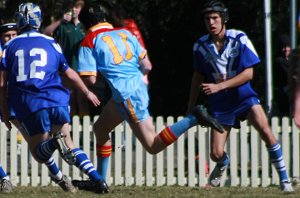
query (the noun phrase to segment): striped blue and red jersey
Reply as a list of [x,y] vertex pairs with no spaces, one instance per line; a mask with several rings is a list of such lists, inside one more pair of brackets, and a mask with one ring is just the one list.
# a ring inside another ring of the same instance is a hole
[[79,51],[79,64],[78,71],[81,76],[88,75],[92,75],[96,76],[98,72],[107,80],[112,92],[112,98],[117,102],[122,102],[129,98],[141,84],[143,75],[139,68],[139,63],[140,59],[144,58],[146,54],[146,50],[142,47],[135,36],[125,29],[115,29],[108,23],[101,23],[91,28],[82,42]]

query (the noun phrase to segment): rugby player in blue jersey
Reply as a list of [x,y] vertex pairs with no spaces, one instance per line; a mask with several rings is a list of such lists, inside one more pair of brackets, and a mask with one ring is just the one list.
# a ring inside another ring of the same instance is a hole
[[229,155],[224,151],[224,147],[229,135],[231,127],[240,128],[240,121],[247,119],[258,131],[262,139],[266,144],[272,163],[276,168],[280,178],[281,188],[283,192],[291,192],[293,189],[289,180],[284,162],[280,145],[273,134],[269,125],[267,117],[261,105],[257,94],[249,84],[253,77],[253,71],[255,66],[261,62],[251,42],[245,33],[241,31],[233,29],[226,29],[226,23],[229,18],[227,9],[223,3],[217,0],[209,0],[203,7],[204,21],[209,34],[203,36],[195,43],[193,48],[194,66],[194,71],[191,85],[190,96],[188,106],[188,112],[191,111],[196,102],[198,96],[201,91],[208,97],[210,113],[225,128],[225,133],[218,133],[213,128],[211,132],[211,159],[217,163],[208,180],[212,186],[219,186],[221,177],[224,172],[229,165]]
[[[16,36],[17,36],[17,32],[16,23],[6,23],[0,26],[0,60],[1,62],[2,52],[2,45],[3,45],[10,40]],[[13,188],[13,186],[11,182],[9,177],[0,164],[0,191],[3,192],[8,193],[12,192]],[[11,122],[20,130],[20,126],[21,127],[17,120],[16,120],[13,112],[9,112],[11,113],[10,117]]]
[[100,102],[96,96],[88,89],[75,71],[70,68],[63,55],[60,47],[53,39],[38,32],[42,19],[40,7],[32,3],[24,3],[19,5],[16,15],[17,24],[20,34],[16,37],[5,44],[0,67],[0,97],[3,120],[8,128],[11,128],[8,106],[12,107],[16,115],[16,117],[24,128],[22,132],[28,144],[30,150],[35,159],[39,162],[47,165],[50,172],[51,179],[59,185],[66,191],[76,192],[76,189],[65,175],[62,174],[53,160],[52,156],[56,149],[58,149],[63,159],[68,163],[77,167],[88,175],[95,192],[100,193],[108,192],[108,188],[102,177],[96,170],[86,154],[80,149],[75,147],[70,135],[70,125],[69,104],[70,94],[68,90],[62,86],[60,75],[64,75],[71,80],[74,84],[87,98],[93,105],[98,106]]
[[[92,84],[95,83],[100,74],[108,83],[112,92],[112,97],[104,108],[94,126],[94,131],[97,142],[98,171],[105,177],[107,170],[108,160],[112,149],[112,145],[109,134],[115,127],[125,120],[129,123],[133,132],[147,151],[152,154],[158,153],[177,140],[179,136],[185,132],[190,128],[199,124],[205,126],[209,126],[221,132],[223,131],[219,124],[207,114],[206,110],[198,106],[194,108],[192,113],[188,115],[178,122],[165,128],[159,133],[156,132],[148,110],[149,98],[147,86],[143,81],[143,76],[149,73],[152,67],[151,63],[148,58],[146,50],[142,47],[136,37],[131,34],[128,30],[120,28],[113,29],[112,25],[105,20],[109,20],[110,14],[109,6],[103,2],[88,9],[90,17],[89,21],[93,23],[81,45],[79,51],[79,63],[78,72],[85,82]],[[72,183],[76,186],[81,186],[84,190],[84,183],[77,181]]]

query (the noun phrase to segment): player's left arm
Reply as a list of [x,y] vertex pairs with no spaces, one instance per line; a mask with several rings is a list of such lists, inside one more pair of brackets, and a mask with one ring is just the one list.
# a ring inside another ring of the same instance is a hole
[[91,92],[85,84],[80,77],[73,69],[69,68],[64,72],[64,73],[68,79],[70,79],[72,81],[76,88],[80,90],[94,106],[98,106],[100,105],[100,101],[95,94]]
[[201,86],[203,92],[208,95],[216,93],[222,90],[228,89],[232,88],[237,87],[253,79],[253,67],[249,67],[247,68],[239,74],[232,78],[222,82],[218,83],[202,83]]
[[10,116],[10,112],[8,107],[7,96],[7,71],[1,70],[0,73],[0,104],[2,113],[2,117],[3,121],[7,127],[7,128],[11,129],[12,128],[11,124],[9,120]]

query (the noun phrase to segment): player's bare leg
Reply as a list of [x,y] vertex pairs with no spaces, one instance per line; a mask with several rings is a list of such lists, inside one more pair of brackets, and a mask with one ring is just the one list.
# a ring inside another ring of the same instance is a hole
[[277,141],[273,133],[272,132],[268,122],[267,117],[261,105],[254,105],[249,113],[247,117],[249,121],[258,131],[261,137],[264,141],[268,150],[271,160],[278,173],[280,178],[280,182],[281,190],[286,193],[293,192],[294,190],[288,176],[285,165],[280,144]]
[[154,127],[153,122],[151,117],[148,117],[147,119],[139,123],[133,124],[132,122],[130,125],[135,135],[139,140],[145,149],[151,154],[157,154],[168,146],[168,144],[166,144],[156,132]]
[[117,107],[115,102],[112,99],[108,101],[108,102],[104,108],[100,116],[93,126],[93,129],[95,134],[97,145],[96,143],[97,155],[97,171],[102,175],[105,180],[106,178],[107,170],[110,156],[112,151],[112,145],[109,134],[112,130],[124,120],[120,115]]
[[157,134],[154,128],[153,122],[151,117],[149,117],[143,121],[136,123],[129,123],[134,133],[139,140],[147,151],[152,154],[156,154],[158,153],[177,140],[177,138],[185,132],[190,128],[198,124],[208,127],[210,126],[220,133],[224,132],[224,128],[213,118],[212,118],[202,106],[196,106],[193,111],[191,115],[186,116],[183,120],[177,122],[172,125],[167,127]]

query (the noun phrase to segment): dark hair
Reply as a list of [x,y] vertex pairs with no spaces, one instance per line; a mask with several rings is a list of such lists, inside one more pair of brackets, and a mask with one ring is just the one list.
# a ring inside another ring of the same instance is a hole
[[110,1],[104,1],[104,0],[100,2],[89,6],[87,7],[88,17],[90,24],[90,26],[94,25],[100,22],[104,22],[106,21],[110,22],[111,20],[111,11],[113,6],[112,5]]
[[128,18],[127,12],[126,11],[122,6],[118,5],[119,6],[115,6],[112,10],[111,13],[111,17],[112,21],[111,21],[114,27],[124,27],[124,25],[125,27],[124,20]]
[[286,34],[284,34],[280,36],[279,39],[279,47],[282,48],[287,46],[291,46],[291,42],[289,36]]
[[229,19],[228,10],[225,5],[221,1],[215,0],[208,0],[204,5],[202,10],[202,14],[205,14],[211,12],[219,12],[222,19],[225,24]]

